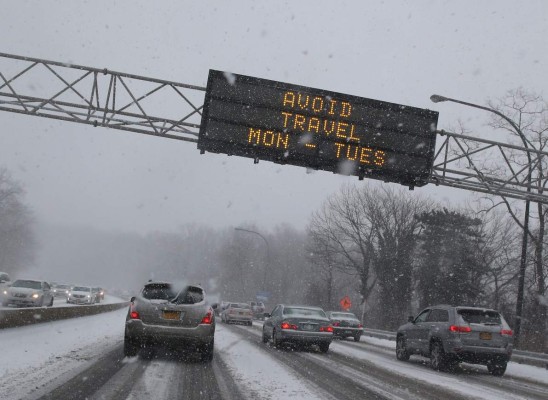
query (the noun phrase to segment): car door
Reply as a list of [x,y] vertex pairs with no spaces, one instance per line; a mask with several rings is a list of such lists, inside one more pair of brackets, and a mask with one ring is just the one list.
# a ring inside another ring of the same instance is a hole
[[272,335],[274,327],[276,323],[277,315],[281,314],[281,305],[280,307],[279,305],[275,307],[271,313],[270,318],[266,319],[264,323],[265,328],[265,332],[269,338],[272,338]]
[[427,336],[424,344],[423,351],[429,351],[429,344],[431,337],[437,337],[443,340],[446,332],[449,319],[449,315],[448,310],[444,309],[432,309],[426,320],[425,324],[428,328]]
[[423,339],[424,335],[427,334],[425,322],[430,312],[430,309],[425,309],[415,318],[413,322],[408,325],[408,329],[406,331],[406,341],[407,347],[411,349],[415,352],[422,351],[422,347]]

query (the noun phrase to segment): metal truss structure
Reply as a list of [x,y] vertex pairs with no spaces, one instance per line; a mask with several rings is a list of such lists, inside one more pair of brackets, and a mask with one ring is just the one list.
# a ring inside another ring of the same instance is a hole
[[[0,53],[0,110],[110,128],[196,143],[200,125],[205,92],[205,88],[192,85],[150,78],[107,70]],[[530,185],[527,175],[530,167],[535,168],[543,163],[548,153],[510,144],[442,131],[438,131],[439,137],[430,183],[493,195],[548,204],[548,196],[541,190],[546,183],[532,179]],[[528,152],[532,163],[523,162],[528,159]]]
[[200,124],[205,88],[197,86],[100,69],[0,53],[0,110],[56,119],[187,141],[196,142]]
[[[528,175],[530,168],[534,170],[546,164],[548,152],[531,149],[515,145],[448,132],[442,130],[437,132],[443,139],[442,143],[438,142],[432,173],[429,179],[430,183],[473,191],[486,194],[548,204],[548,195],[543,192],[547,181],[540,182],[538,177],[533,176],[529,183]],[[527,161],[530,155],[531,164]]]

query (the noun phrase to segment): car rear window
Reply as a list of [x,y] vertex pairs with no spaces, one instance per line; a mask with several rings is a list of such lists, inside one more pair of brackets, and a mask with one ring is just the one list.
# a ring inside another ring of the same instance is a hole
[[283,311],[283,315],[287,316],[300,317],[314,317],[327,318],[323,310],[319,309],[315,309],[298,307],[286,307]]
[[230,306],[230,308],[250,309],[251,308],[249,304],[245,303],[231,303]]
[[202,302],[204,299],[204,294],[202,289],[198,287],[189,286],[180,292],[179,293],[174,301],[177,304],[194,304]]
[[142,292],[142,296],[146,299],[153,300],[170,300],[176,297],[177,293],[174,293],[171,285],[167,284],[150,284],[145,286]]
[[348,319],[357,319],[357,317],[352,313],[342,313],[334,312],[336,313],[331,313],[331,318]]
[[456,312],[462,317],[465,322],[469,323],[484,324],[495,324],[499,325],[502,323],[500,314],[495,311],[484,310],[466,309],[461,309]]
[[41,289],[41,282],[28,280],[17,280],[13,283],[12,287],[28,288],[33,289]]

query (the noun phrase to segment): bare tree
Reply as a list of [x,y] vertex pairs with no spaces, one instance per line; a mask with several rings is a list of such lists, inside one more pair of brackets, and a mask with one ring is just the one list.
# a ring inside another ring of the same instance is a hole
[[0,168],[0,270],[10,273],[14,273],[28,266],[34,260],[36,244],[33,228],[33,217],[31,211],[23,202],[24,191],[21,185],[13,179],[5,168]]

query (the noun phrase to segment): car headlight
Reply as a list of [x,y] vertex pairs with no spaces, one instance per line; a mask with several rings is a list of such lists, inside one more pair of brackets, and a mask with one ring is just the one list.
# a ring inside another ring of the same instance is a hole
[[41,296],[37,293],[33,293],[31,297],[35,299],[39,298]]
[[92,296],[88,295],[86,296],[89,298]]
[[3,292],[4,295],[7,295],[8,293],[5,289]]

